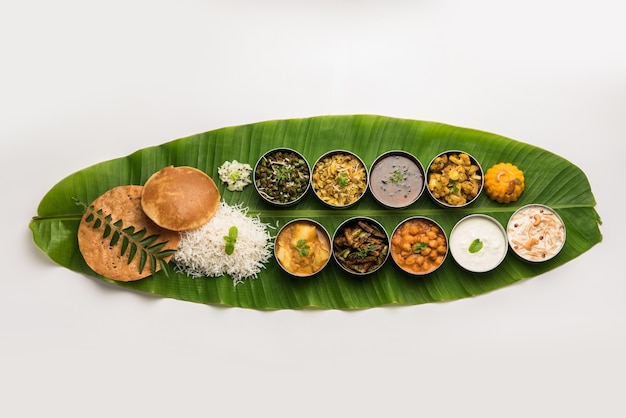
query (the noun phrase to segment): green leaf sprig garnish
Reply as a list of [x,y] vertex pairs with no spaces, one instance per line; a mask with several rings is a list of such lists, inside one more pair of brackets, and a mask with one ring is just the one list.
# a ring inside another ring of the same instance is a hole
[[306,240],[304,239],[299,239],[296,244],[296,248],[300,256],[306,256],[309,254],[310,246],[306,244]]
[[231,226],[229,229],[228,235],[223,237],[225,241],[225,252],[227,255],[231,255],[234,251],[235,244],[238,236],[238,230],[236,226]]
[[175,249],[162,250],[169,241],[159,241],[160,235],[156,234],[146,236],[147,231],[145,228],[138,230],[133,226],[124,226],[122,219],[114,221],[110,214],[104,216],[103,209],[97,209],[92,205],[88,205],[78,199],[72,198],[76,203],[84,208],[86,214],[85,221],[90,224],[95,229],[103,228],[102,238],[106,239],[110,237],[109,245],[112,247],[119,245],[120,249],[120,256],[126,256],[128,265],[132,262],[139,253],[139,273],[142,273],[146,265],[149,264],[151,274],[156,274],[158,264],[167,276],[168,274],[166,258],[173,255],[176,251]]
[[372,244],[361,247],[358,251],[357,254],[356,254],[358,258],[364,258],[370,254],[372,252],[376,250],[376,246]]
[[459,184],[458,186],[458,181],[454,180],[450,180],[448,186],[448,188],[452,194],[458,194],[460,191]]
[[469,252],[473,254],[478,252],[483,248],[483,244],[481,240],[477,238],[470,243],[469,249],[468,247]]
[[417,254],[420,253],[428,247],[430,245],[426,242],[417,242],[413,247],[413,252]]
[[280,182],[286,182],[291,179],[294,175],[295,171],[292,166],[282,165],[276,172],[276,179]]
[[350,180],[346,172],[341,172],[337,178],[337,181],[340,187],[344,188],[345,187],[349,184]]
[[404,181],[405,180],[404,176],[401,171],[396,169],[392,174],[390,178],[390,182],[393,184],[398,184]]

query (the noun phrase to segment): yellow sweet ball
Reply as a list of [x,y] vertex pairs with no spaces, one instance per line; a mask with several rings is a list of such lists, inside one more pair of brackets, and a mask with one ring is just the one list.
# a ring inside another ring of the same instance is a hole
[[484,188],[487,195],[490,199],[500,203],[508,203],[518,200],[524,189],[524,174],[518,167],[510,163],[502,162],[494,165],[486,171],[484,178]]

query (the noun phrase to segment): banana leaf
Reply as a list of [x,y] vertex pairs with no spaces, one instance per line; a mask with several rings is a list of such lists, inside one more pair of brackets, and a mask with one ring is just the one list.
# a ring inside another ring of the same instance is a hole
[[[268,121],[219,129],[183,138],[137,151],[128,156],[99,163],[72,174],[58,182],[43,198],[30,224],[35,244],[57,263],[71,270],[133,290],[191,302],[257,309],[293,309],[309,307],[328,309],[361,309],[389,305],[411,305],[460,299],[486,293],[554,269],[579,256],[601,241],[600,220],[588,179],[580,169],[565,159],[546,150],[492,133],[438,123],[368,115],[345,115]],[[492,216],[504,226],[516,208],[532,203],[547,204],[559,213],[567,227],[567,238],[564,248],[555,258],[543,263],[530,263],[522,260],[510,251],[502,265],[488,273],[474,274],[461,269],[449,255],[437,272],[418,278],[404,273],[390,260],[374,274],[364,277],[349,276],[333,261],[320,273],[308,279],[295,278],[283,272],[273,258],[257,277],[235,286],[229,276],[192,278],[180,272],[160,272],[136,282],[116,282],[100,276],[87,266],[78,249],[77,232],[82,210],[73,199],[90,202],[110,188],[131,184],[142,185],[155,172],[168,165],[189,165],[205,171],[219,183],[217,169],[225,161],[237,160],[252,165],[269,149],[285,146],[299,150],[311,164],[327,151],[339,148],[355,152],[370,166],[377,156],[388,150],[405,150],[413,154],[426,166],[438,154],[446,150],[462,150],[474,156],[485,169],[498,162],[511,162],[524,170],[526,187],[520,199],[514,203],[502,204],[490,201],[484,193],[468,207],[452,209],[436,205],[425,191],[419,200],[408,208],[395,210],[387,209],[378,204],[369,193],[354,206],[341,210],[330,208],[318,201],[312,191],[297,205],[285,208],[270,206],[262,201],[251,185],[242,192],[229,192],[223,184],[219,184],[223,201],[248,207],[250,216],[258,215],[264,223],[281,226],[291,219],[305,217],[317,220],[332,233],[346,218],[359,215],[377,219],[390,234],[398,223],[410,216],[421,215],[434,219],[449,233],[458,220],[471,213],[482,213]]]

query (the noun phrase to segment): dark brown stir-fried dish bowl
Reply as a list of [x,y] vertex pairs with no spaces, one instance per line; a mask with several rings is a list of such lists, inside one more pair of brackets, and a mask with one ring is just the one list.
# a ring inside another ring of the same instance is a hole
[[366,218],[354,218],[346,221],[336,231],[333,242],[333,256],[340,266],[350,273],[359,274],[366,274],[374,272],[383,265],[387,258],[389,253],[389,239],[384,229],[376,221]]

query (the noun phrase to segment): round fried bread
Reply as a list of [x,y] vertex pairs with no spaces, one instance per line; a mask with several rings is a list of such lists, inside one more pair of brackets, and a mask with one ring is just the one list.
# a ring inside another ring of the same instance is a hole
[[176,231],[184,231],[198,228],[208,222],[216,214],[220,201],[220,194],[214,181],[204,172],[195,168],[186,166],[168,166],[153,174],[144,185],[141,202],[144,212],[158,225],[164,228]]
[[[95,229],[95,218],[88,223],[87,219],[93,211],[87,210],[81,220],[78,231],[78,242],[80,251],[89,267],[97,273],[109,279],[120,281],[133,281],[152,275],[150,261],[146,262],[142,272],[140,272],[140,249],[128,264],[130,244],[123,255],[121,253],[123,239],[121,234],[118,242],[111,246],[111,241],[116,228],[112,226],[110,234],[104,239],[105,223],[102,219],[108,215],[112,218],[110,225],[121,220],[123,224],[121,228],[134,227],[135,232],[146,229],[143,239],[155,234],[160,236],[152,245],[164,241],[168,242],[160,251],[177,249],[180,239],[180,233],[161,228],[146,216],[141,207],[142,186],[118,186],[106,192],[94,200],[91,205],[95,211],[102,210],[101,220],[102,224]],[[157,271],[161,269],[157,261]],[[169,261],[170,257],[164,258],[165,261]]]

